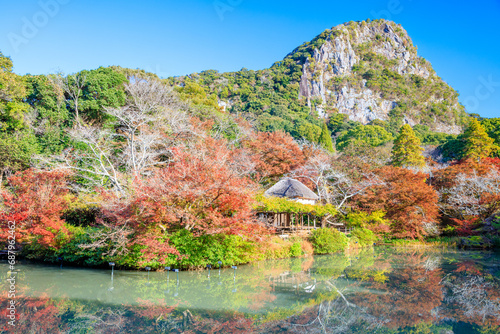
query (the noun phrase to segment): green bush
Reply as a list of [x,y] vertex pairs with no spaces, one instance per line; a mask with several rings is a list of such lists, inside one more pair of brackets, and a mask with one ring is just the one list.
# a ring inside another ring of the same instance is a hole
[[330,256],[320,257],[315,259],[314,262],[315,278],[319,281],[323,281],[331,279],[340,277],[344,272],[351,264],[350,258],[344,253],[338,253]]
[[359,246],[362,247],[371,246],[376,242],[377,238],[371,230],[364,228],[357,228],[352,231],[350,235],[354,242],[357,241]]
[[260,251],[263,255],[262,259],[279,259],[286,258],[290,257],[291,242],[288,240],[284,240],[277,236],[273,236],[259,245]]
[[497,236],[491,236],[492,244],[493,244],[493,248],[500,249],[500,236],[496,235]]
[[301,256],[302,254],[302,247],[300,242],[295,242],[291,245],[290,250],[290,256],[295,257]]
[[316,254],[328,254],[337,252],[342,251],[346,249],[348,245],[348,238],[342,233],[335,229],[329,228],[320,228],[313,231],[311,235],[311,241],[313,245]]
[[459,243],[461,247],[466,248],[490,248],[494,246],[494,239],[493,241],[483,236],[471,236],[467,237],[462,237]]
[[92,227],[77,227],[67,226],[72,236],[60,241],[62,241],[62,246],[55,251],[55,256],[62,259],[65,262],[67,262],[85,266],[99,266],[107,264],[107,260],[103,254],[108,251],[105,247],[97,249],[86,249],[79,247],[79,245],[86,244],[90,244],[92,241],[90,235],[96,232],[96,228]]
[[38,243],[36,239],[25,245],[22,250],[22,255],[29,259],[58,263],[62,260],[65,263],[69,263],[84,266],[102,266],[106,264],[108,260],[102,253],[106,253],[107,249],[103,247],[98,249],[85,249],[78,246],[82,244],[88,244],[92,242],[90,235],[98,230],[93,227],[75,227],[67,224],[68,235],[62,232],[56,236],[56,240],[58,247],[46,247]]
[[204,267],[208,264],[217,265],[218,261],[222,261],[223,266],[247,263],[259,258],[259,250],[256,244],[239,236],[218,234],[216,235],[204,235],[197,237],[193,235],[190,231],[183,229],[173,233],[170,237],[170,244],[176,247],[182,256],[178,259],[177,256],[171,255],[171,263],[170,264],[184,268]]
[[[265,258],[263,252],[256,243],[235,235],[210,235],[194,236],[190,231],[182,229],[168,236],[170,244],[178,249],[181,256],[170,255],[168,263],[161,263],[155,260],[144,263],[141,267],[148,266],[154,269],[162,268],[167,264],[178,268],[189,269],[204,267],[208,264],[218,266],[218,261],[222,261],[222,266],[228,266],[247,263]],[[23,255],[30,259],[40,260],[57,263],[61,262],[84,266],[106,266],[108,261],[114,261],[117,266],[124,268],[138,268],[142,260],[144,246],[138,245],[129,248],[126,254],[111,257],[103,255],[109,251],[108,247],[103,247],[96,249],[85,249],[78,246],[82,244],[90,244],[92,240],[91,235],[99,229],[92,227],[77,227],[66,224],[69,234],[61,233],[56,237],[58,247],[44,247],[34,240],[23,247]],[[298,243],[292,247],[284,247],[285,253],[283,257],[298,256],[302,255],[301,244]]]

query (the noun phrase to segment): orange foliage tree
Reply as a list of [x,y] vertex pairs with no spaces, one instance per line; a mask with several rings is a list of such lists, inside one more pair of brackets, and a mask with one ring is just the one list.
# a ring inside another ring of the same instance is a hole
[[239,234],[246,229],[245,224],[250,216],[254,185],[248,178],[240,176],[232,167],[231,153],[226,147],[224,142],[209,138],[190,151],[179,149],[174,160],[169,167],[160,169],[150,178],[144,180],[136,186],[136,197],[133,204],[139,221],[157,225],[162,224],[166,227],[182,227],[199,233],[208,234],[222,233]]
[[68,176],[67,172],[60,171],[38,171],[33,169],[29,169],[25,171],[17,173],[9,178],[8,183],[8,189],[0,189],[0,198],[3,202],[0,208],[0,219],[2,228],[0,234],[0,240],[6,240],[8,232],[7,223],[10,221],[15,222],[16,239],[21,242],[26,241],[32,237],[39,237],[38,243],[47,246],[56,246],[55,237],[59,231],[64,230],[64,221],[61,217],[62,213],[67,207],[67,202],[64,197],[68,194],[66,182]]
[[435,222],[438,215],[438,195],[434,189],[426,184],[426,175],[422,173],[415,173],[409,170],[396,167],[386,166],[376,171],[376,173],[382,180],[384,184],[375,186],[369,189],[362,195],[358,196],[355,200],[357,209],[370,213],[381,210],[386,212],[385,218],[389,221],[392,234],[396,237],[405,238],[421,238],[427,234],[426,226],[432,226]]
[[260,181],[275,181],[285,174],[298,167],[304,163],[305,159],[301,149],[291,136],[284,132],[278,131],[276,132],[261,132],[257,134],[253,140],[247,140],[244,144],[252,154],[252,158],[256,166],[256,178]]
[[494,169],[500,170],[500,159],[496,158],[487,158],[479,160],[467,159],[455,162],[446,168],[433,170],[433,175],[429,182],[435,189],[448,188],[454,186],[458,175],[462,174],[467,175],[471,175],[475,173],[480,176],[482,176]]
[[486,218],[495,213],[500,207],[500,159],[496,158],[485,158],[480,160],[466,159],[453,164],[446,168],[434,171],[430,184],[441,193],[441,204],[445,220],[454,225],[459,222],[464,222],[469,221],[475,217]]
[[175,156],[169,166],[155,171],[152,176],[136,181],[133,195],[126,206],[116,206],[104,213],[118,224],[127,224],[132,230],[131,243],[146,246],[143,250],[145,261],[152,260],[166,261],[168,254],[178,254],[177,250],[168,244],[166,231],[184,228],[192,231],[195,235],[220,233],[253,236],[259,235],[265,231],[260,225],[256,224],[251,211],[255,184],[248,178],[240,174],[231,152],[226,146],[226,141],[207,138],[190,148],[172,148]]

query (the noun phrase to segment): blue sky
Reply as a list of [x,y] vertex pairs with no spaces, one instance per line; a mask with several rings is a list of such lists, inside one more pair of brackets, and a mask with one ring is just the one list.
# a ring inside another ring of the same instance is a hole
[[255,70],[265,68],[282,58],[300,44],[311,39],[326,29],[351,20],[386,18],[402,24],[417,45],[419,54],[430,61],[439,75],[460,93],[460,99],[469,112],[474,112],[486,117],[500,117],[500,0],[470,1],[439,1],[411,0],[315,1],[207,0],[159,1],[31,0],[9,1],[0,1],[0,50],[13,59],[16,73],[46,74],[61,71],[68,73],[110,65],[144,69],[156,73],[162,77],[187,74],[204,70],[234,71],[244,67]]

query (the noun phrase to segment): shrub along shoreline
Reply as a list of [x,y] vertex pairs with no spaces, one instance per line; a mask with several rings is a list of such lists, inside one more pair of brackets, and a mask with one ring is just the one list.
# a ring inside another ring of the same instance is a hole
[[[325,254],[331,254],[356,249],[381,246],[400,247],[428,247],[457,248],[463,246],[463,238],[456,238],[445,237],[429,239],[422,241],[416,240],[394,239],[381,240],[370,230],[363,228],[356,228],[348,235],[331,228],[320,228],[315,230],[307,237],[292,236],[285,238],[276,235],[264,237],[261,241],[252,241],[236,235],[226,235],[220,234],[195,236],[188,230],[180,230],[169,235],[169,242],[179,250],[180,255],[170,255],[166,264],[155,261],[141,262],[141,251],[144,247],[136,246],[126,254],[106,254],[106,250],[92,249],[86,249],[85,244],[91,242],[90,233],[94,232],[92,227],[68,227],[73,236],[64,241],[64,236],[58,236],[59,247],[45,247],[35,242],[25,245],[19,256],[26,259],[43,262],[62,263],[84,267],[108,267],[108,262],[115,262],[116,266],[123,269],[141,270],[147,266],[154,270],[163,270],[165,266],[186,270],[205,269],[207,265],[218,266],[220,260],[222,267],[246,264],[263,260],[278,259]],[[470,248],[483,248],[481,246]]]

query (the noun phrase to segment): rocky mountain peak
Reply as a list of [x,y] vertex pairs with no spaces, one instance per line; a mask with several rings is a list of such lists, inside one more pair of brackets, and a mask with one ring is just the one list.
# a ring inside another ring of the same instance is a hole
[[[399,117],[411,125],[426,123],[437,131],[456,133],[460,131],[457,117],[455,124],[442,124],[437,116],[434,120],[419,120],[419,111],[437,104],[445,103],[458,116],[461,108],[457,100],[458,95],[437,76],[429,63],[417,55],[417,51],[406,31],[399,25],[393,22],[382,20],[374,21],[348,22],[326,30],[312,41],[296,49],[287,57],[293,57],[307,46],[310,56],[298,60],[302,65],[302,73],[298,97],[307,99],[309,105],[317,110],[320,115],[326,116],[329,111],[347,114],[351,120],[367,124],[377,119],[388,120],[393,110],[399,105],[404,105],[404,109]],[[442,90],[452,90],[442,94],[425,91],[436,85]],[[419,106],[412,107],[414,98],[413,93],[419,96],[423,95],[425,101],[419,100]],[[421,86],[410,92],[405,92],[403,85],[413,88],[415,82]],[[424,82],[428,87],[421,89]]]

